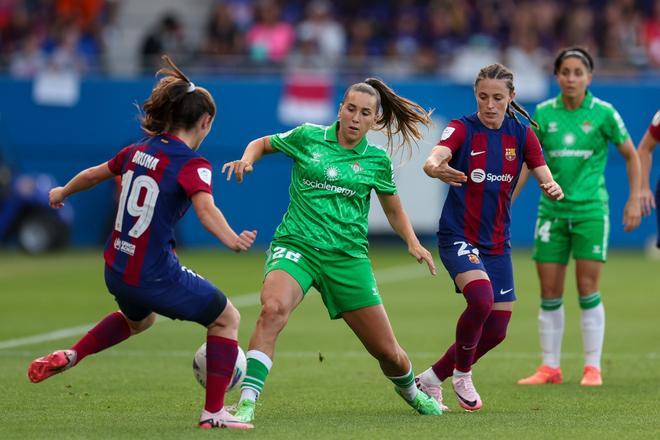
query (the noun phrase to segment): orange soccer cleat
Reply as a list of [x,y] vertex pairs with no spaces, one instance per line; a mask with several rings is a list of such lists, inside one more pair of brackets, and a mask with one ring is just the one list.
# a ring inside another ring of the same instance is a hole
[[601,373],[599,369],[593,366],[588,366],[584,367],[583,377],[580,383],[583,386],[601,386],[603,382],[602,383],[602,378]]
[[563,381],[563,377],[561,369],[559,367],[553,368],[547,365],[541,365],[534,374],[528,377],[519,380],[516,384],[527,385],[556,384],[561,384]]
[[36,383],[40,382],[54,375],[62,372],[70,368],[75,364],[77,353],[73,350],[59,350],[45,356],[35,359],[30,365],[28,369],[28,376],[31,382]]

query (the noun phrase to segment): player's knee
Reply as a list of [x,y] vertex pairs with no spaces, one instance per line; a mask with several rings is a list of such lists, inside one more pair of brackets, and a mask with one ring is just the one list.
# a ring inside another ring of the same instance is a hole
[[288,319],[290,311],[285,304],[275,298],[274,300],[268,300],[263,303],[260,316],[261,318],[274,323],[285,323]]
[[156,314],[152,312],[145,318],[139,321],[133,321],[127,318],[126,319],[132,335],[140,333],[146,330],[152,326],[155,322],[156,318]]
[[228,329],[233,329],[237,330],[239,326],[240,322],[240,314],[238,310],[234,307],[232,303],[228,301],[222,313],[218,316],[213,324],[216,326]]
[[487,318],[491,311],[494,303],[492,295],[481,295],[479,296],[473,296],[468,299],[468,307],[472,312],[481,316],[485,319]]
[[580,295],[588,295],[597,291],[598,291],[598,280],[592,277],[582,276],[583,277],[578,277],[577,282],[577,288]]
[[374,358],[376,358],[379,362],[397,365],[400,363],[401,357],[405,355],[398,345],[399,344],[393,343],[382,343],[370,348],[370,352]]

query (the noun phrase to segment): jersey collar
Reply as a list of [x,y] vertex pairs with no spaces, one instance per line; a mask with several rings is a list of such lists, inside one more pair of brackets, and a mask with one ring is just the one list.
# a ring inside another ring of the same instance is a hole
[[[337,121],[326,128],[325,133],[324,140],[328,142],[336,143],[339,147],[344,148],[339,144],[337,136],[337,132],[339,125],[339,121]],[[364,136],[360,142],[353,148],[348,150],[361,155],[366,151],[368,143],[366,136]]]
[[[580,108],[588,109],[592,107],[593,97],[593,95],[589,89],[587,89],[586,92],[585,97],[581,104]],[[561,92],[560,92],[558,96],[556,97],[555,106],[556,108],[565,109],[564,105]]]

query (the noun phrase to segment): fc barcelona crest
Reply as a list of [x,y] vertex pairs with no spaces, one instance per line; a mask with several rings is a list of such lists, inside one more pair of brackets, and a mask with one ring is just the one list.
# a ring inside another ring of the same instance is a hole
[[511,161],[512,161],[516,159],[516,148],[505,148],[505,156],[506,160]]
[[477,255],[473,254],[469,254],[468,257],[471,263],[475,264],[479,264],[480,261]]

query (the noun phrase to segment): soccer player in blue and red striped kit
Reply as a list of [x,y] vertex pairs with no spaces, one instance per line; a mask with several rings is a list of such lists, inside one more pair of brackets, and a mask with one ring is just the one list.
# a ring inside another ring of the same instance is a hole
[[439,223],[438,239],[440,256],[457,289],[465,298],[467,306],[457,322],[455,342],[435,364],[416,378],[418,387],[443,405],[441,383],[450,376],[459,405],[470,412],[482,408],[482,401],[473,384],[471,367],[477,360],[504,340],[515,297],[509,228],[511,197],[524,162],[537,179],[544,194],[554,200],[564,197],[545,162],[539,142],[533,131],[517,119],[516,111],[533,123],[527,112],[514,101],[513,73],[501,64],[493,64],[480,70],[474,86],[478,112],[451,121],[445,129],[438,144],[432,151],[424,166],[425,174],[449,184],[450,188]]
[[197,322],[207,328],[207,377],[205,406],[199,421],[200,428],[220,427],[246,429],[253,426],[239,421],[224,408],[224,396],[233,372],[238,350],[237,337],[240,315],[224,294],[207,280],[181,264],[175,253],[174,226],[191,205],[204,227],[230,249],[238,252],[248,250],[256,237],[256,231],[244,231],[237,236],[215,204],[211,188],[212,172],[211,164],[196,152],[211,129],[216,112],[215,102],[208,91],[193,84],[168,57],[163,56],[169,67],[157,72],[163,75],[142,107],[141,124],[148,137],[123,149],[109,161],[82,171],[64,186],[51,189],[49,202],[53,208],[60,208],[68,196],[91,188],[97,184],[120,175],[122,179],[122,187],[114,227],[105,247],[105,279],[108,290],[115,298],[120,310],[108,315],[69,349],[56,351],[33,361],[28,368],[28,378],[35,383],[75,366],[88,355],[99,352],[149,328],[156,320],[156,313],[175,319]]

